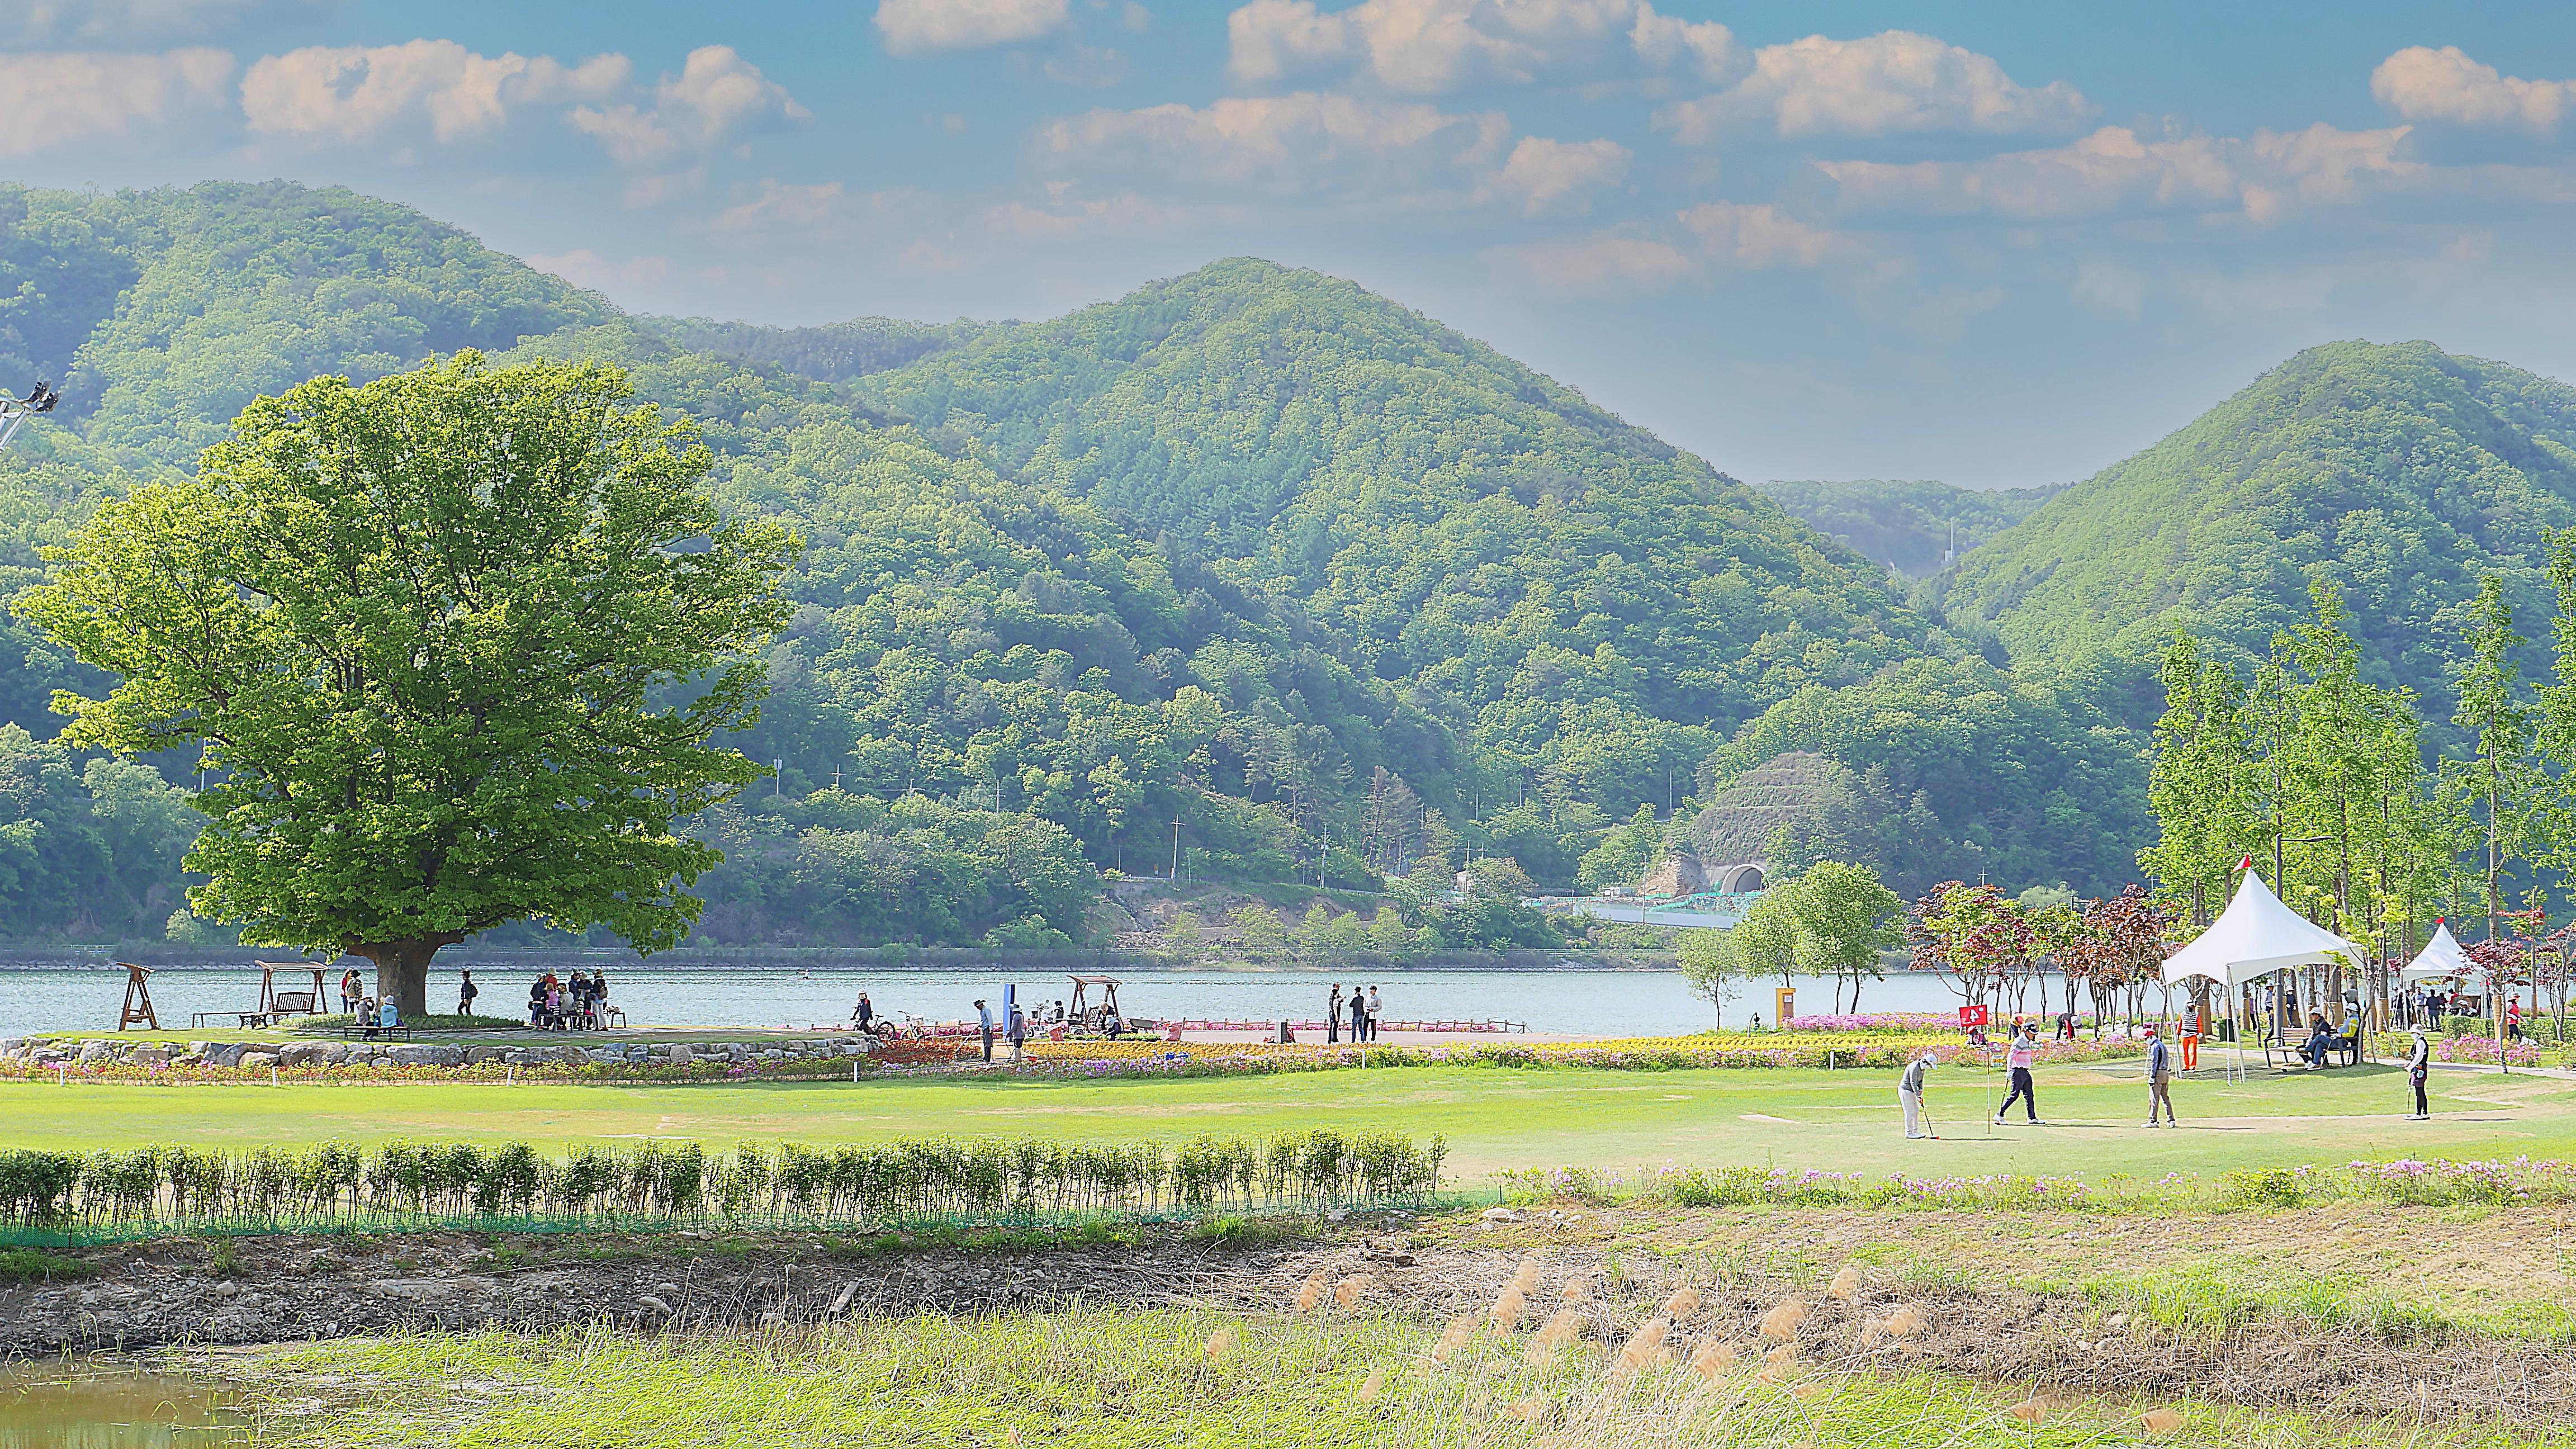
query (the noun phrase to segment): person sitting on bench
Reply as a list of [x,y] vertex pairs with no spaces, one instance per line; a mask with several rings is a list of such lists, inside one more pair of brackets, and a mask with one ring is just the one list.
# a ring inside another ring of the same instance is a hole
[[2328,1065],[2328,1059],[2333,1043],[2333,1034],[2322,1013],[2312,1013],[2309,1036],[2301,1052],[2315,1068],[2322,1068]]

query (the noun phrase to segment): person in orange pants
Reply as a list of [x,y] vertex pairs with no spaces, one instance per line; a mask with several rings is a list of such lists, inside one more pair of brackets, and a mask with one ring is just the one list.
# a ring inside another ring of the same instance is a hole
[[2197,1049],[2201,1039],[2199,1032],[2195,1029],[2185,1031],[2179,1039],[2182,1068],[2187,1072],[2196,1069]]

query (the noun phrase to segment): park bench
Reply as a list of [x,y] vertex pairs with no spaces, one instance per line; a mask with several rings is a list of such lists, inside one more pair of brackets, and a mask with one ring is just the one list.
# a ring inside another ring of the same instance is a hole
[[391,1039],[410,1040],[415,1029],[407,1024],[371,1027],[354,1022],[341,1025],[338,1029],[342,1039]]

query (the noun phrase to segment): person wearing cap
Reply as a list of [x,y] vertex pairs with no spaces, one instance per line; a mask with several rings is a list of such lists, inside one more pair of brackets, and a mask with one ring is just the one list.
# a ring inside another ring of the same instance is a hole
[[1905,1136],[1910,1140],[1936,1136],[1925,1125],[1923,1110],[1923,1093],[1929,1071],[1938,1064],[1935,1055],[1928,1047],[1906,1066],[1900,1078],[1899,1094]]
[[2011,1091],[1995,1114],[1994,1125],[2004,1125],[2006,1114],[2017,1101],[2024,1106],[2029,1125],[2046,1125],[2036,1114],[2036,1097],[2033,1070],[2039,1045],[2036,1025],[2023,1020],[2008,1040],[2007,1063]]
[[973,1002],[979,1014],[979,1027],[983,1061],[988,1064],[993,1060],[995,1040],[995,1023],[991,1012],[984,1000],[979,999]]
[[2158,1125],[2158,1109],[2161,1104],[2165,1126],[2178,1125],[2170,1093],[2170,1085],[2173,1075],[2170,1049],[2155,1027],[2151,1025],[2145,1030],[2148,1041],[2147,1072],[2150,1088],[2150,1115],[2145,1125],[2151,1129]]

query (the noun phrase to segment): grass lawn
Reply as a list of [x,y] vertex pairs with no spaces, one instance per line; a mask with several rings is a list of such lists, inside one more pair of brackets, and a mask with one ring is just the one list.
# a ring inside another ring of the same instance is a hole
[[0,1085],[7,1145],[68,1150],[174,1142],[204,1148],[399,1137],[536,1143],[663,1138],[860,1142],[915,1135],[1048,1135],[1099,1141],[1269,1134],[1326,1125],[1448,1137],[1454,1177],[1475,1187],[1494,1169],[1571,1165],[1617,1170],[1649,1163],[1770,1163],[1845,1171],[1970,1174],[2005,1170],[2096,1177],[2399,1156],[2576,1156],[2576,1081],[2437,1071],[2433,1123],[2403,1122],[2404,1079],[2395,1068],[2369,1067],[2235,1085],[2191,1080],[2176,1087],[2184,1129],[2142,1129],[2144,1090],[2131,1063],[2113,1071],[2071,1065],[2042,1071],[2039,1092],[2050,1127],[1983,1126],[1993,1074],[1955,1067],[1937,1077],[1930,1101],[1944,1140],[1906,1143],[1897,1130],[1892,1074],[1796,1070],[1614,1071],[1431,1067],[1172,1080],[1026,1081],[917,1077],[868,1081],[667,1086],[427,1084],[149,1085]]

